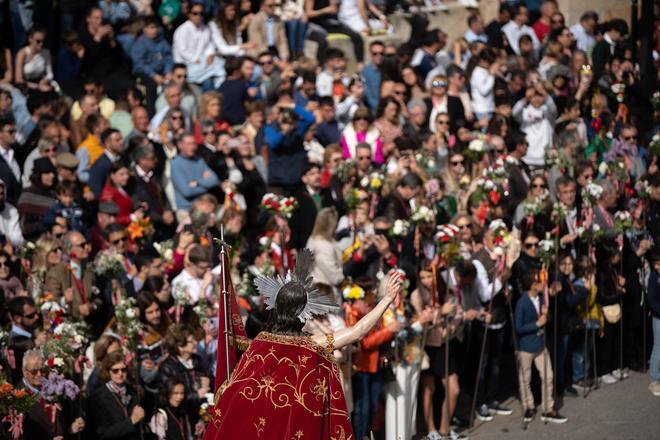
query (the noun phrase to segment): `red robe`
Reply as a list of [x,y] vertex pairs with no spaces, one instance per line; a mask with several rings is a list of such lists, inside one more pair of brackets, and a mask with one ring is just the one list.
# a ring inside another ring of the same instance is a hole
[[339,376],[338,368],[331,351],[314,343],[309,337],[286,336],[262,332],[252,342],[232,374],[229,385],[223,392],[214,410],[214,415],[204,436],[205,440],[255,439],[274,440],[355,440]]

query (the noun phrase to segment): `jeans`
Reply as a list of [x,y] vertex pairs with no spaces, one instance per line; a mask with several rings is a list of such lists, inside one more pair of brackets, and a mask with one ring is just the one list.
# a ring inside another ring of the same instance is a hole
[[286,30],[289,48],[290,56],[293,59],[303,54],[305,36],[307,28],[307,24],[301,20],[290,20],[285,22],[285,26]]
[[572,336],[572,351],[571,355],[572,365],[572,380],[574,384],[588,377],[591,366],[591,357],[593,349],[593,343],[594,337],[592,333],[597,331],[600,326],[592,321],[588,321],[586,324],[587,329],[586,348],[586,358],[585,355],[585,341],[584,332],[575,332]]
[[504,343],[505,328],[499,329],[489,329],[486,334],[488,338],[486,344],[477,394],[477,404],[485,404],[493,403],[497,397],[500,369],[500,361]]
[[361,439],[368,434],[372,428],[379,399],[384,387],[383,383],[380,379],[378,373],[370,373],[356,372],[352,379],[352,385],[354,401],[354,410],[352,416],[352,421],[355,437],[355,439]]
[[660,381],[660,318],[654,317],[652,318],[653,340],[653,347],[650,360],[650,367],[649,372],[650,376],[653,381]]

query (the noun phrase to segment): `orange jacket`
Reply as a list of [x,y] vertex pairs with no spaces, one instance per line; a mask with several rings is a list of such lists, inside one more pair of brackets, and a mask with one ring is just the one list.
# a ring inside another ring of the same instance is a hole
[[355,354],[353,358],[353,364],[355,371],[371,373],[377,373],[379,366],[379,346],[390,341],[393,337],[393,333],[383,326],[382,318],[377,325],[364,337],[360,343],[360,348]]

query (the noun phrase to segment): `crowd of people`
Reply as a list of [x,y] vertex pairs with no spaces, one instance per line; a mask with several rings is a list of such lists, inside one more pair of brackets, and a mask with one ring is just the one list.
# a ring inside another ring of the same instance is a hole
[[[227,254],[225,282],[236,299],[248,339],[268,327],[270,312],[252,281],[260,275],[286,275],[303,247],[316,255],[312,273],[317,288],[343,310],[307,322],[304,331],[314,335],[354,325],[377,304],[391,271],[405,278],[404,290],[362,340],[334,352],[355,439],[466,439],[455,430],[514,413],[503,401],[514,395],[520,401],[524,423],[539,419],[563,424],[562,401],[627,378],[631,369],[650,372],[649,392],[660,397],[660,93],[656,91],[660,22],[646,16],[647,43],[637,44],[623,18],[603,21],[596,11],[585,11],[576,23],[567,23],[555,0],[502,2],[491,23],[471,7],[464,35],[452,40],[441,29],[431,28],[420,3],[344,0],[259,1],[99,0],[0,3],[4,18],[0,52],[0,438],[200,439],[212,417],[218,349],[222,256]],[[411,39],[395,45],[386,36],[397,31],[387,17],[399,9],[410,9]],[[331,44],[338,34],[346,36],[354,51],[348,54]],[[246,438],[257,438],[260,426],[245,425]],[[315,57],[306,57],[305,40],[315,43]]]

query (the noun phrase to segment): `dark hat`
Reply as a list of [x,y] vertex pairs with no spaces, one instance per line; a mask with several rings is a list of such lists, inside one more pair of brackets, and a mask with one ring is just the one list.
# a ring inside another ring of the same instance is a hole
[[56,168],[48,157],[42,157],[35,160],[33,168],[33,174],[39,174],[56,173]]
[[111,215],[115,215],[116,217],[117,213],[118,215],[119,209],[115,202],[109,201],[104,201],[106,202],[101,202],[99,206],[99,212]]
[[74,154],[67,152],[57,154],[56,161],[57,166],[69,169],[77,169],[79,162],[78,158]]

